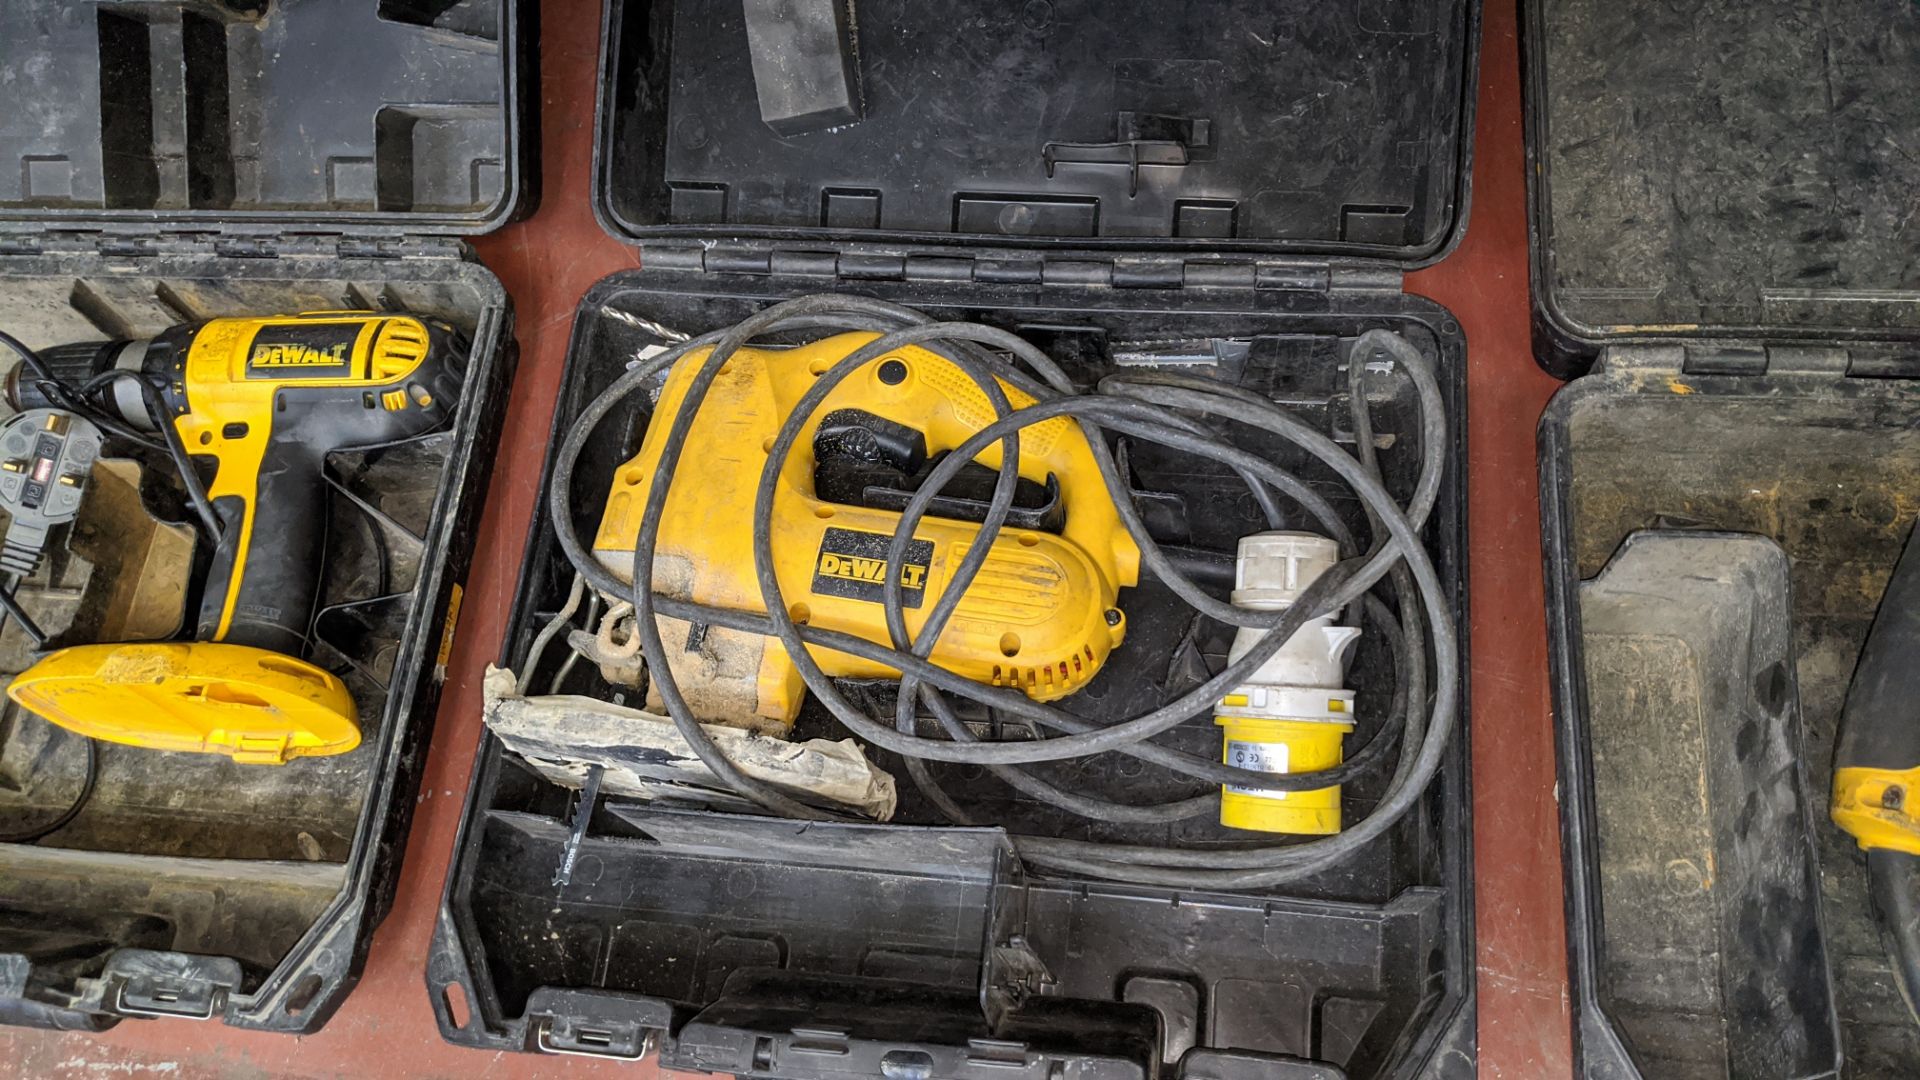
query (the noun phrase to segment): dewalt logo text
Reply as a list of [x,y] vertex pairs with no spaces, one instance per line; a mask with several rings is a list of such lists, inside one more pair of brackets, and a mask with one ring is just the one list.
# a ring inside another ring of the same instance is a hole
[[[824,576],[871,583],[877,585],[884,584],[886,560],[824,552],[820,554],[817,572]],[[924,565],[901,564],[901,586],[910,589],[922,589],[928,568]]]
[[[812,578],[812,591],[817,595],[843,597],[876,603],[883,602],[887,551],[892,536],[882,533],[831,527],[824,530],[817,552],[815,568]],[[933,543],[916,538],[908,543],[900,569],[901,602],[907,609],[921,606],[933,556]]]
[[249,366],[256,368],[281,368],[343,366],[348,362],[347,354],[348,344],[342,343],[324,349],[290,344],[255,344],[249,357]]
[[317,378],[343,378],[352,376],[355,358],[354,349],[363,325],[359,322],[315,322],[295,324],[267,324],[255,333],[247,348],[245,370],[247,379],[302,380]]

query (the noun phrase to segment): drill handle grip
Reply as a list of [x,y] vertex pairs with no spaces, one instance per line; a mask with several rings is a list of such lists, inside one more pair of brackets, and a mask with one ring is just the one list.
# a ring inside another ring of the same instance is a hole
[[[315,608],[326,521],[326,486],[322,472],[324,454],[297,440],[273,440],[267,444],[250,493],[214,495],[213,506],[222,524],[222,536],[216,546],[203,590],[196,639],[246,645],[302,658]],[[217,489],[230,492],[240,484],[220,483]]]

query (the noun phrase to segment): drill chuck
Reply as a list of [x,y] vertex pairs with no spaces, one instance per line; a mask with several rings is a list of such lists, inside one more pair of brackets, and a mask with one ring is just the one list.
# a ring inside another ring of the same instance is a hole
[[[59,399],[60,387],[70,394],[94,379],[116,368],[141,374],[152,340],[124,340],[71,343],[40,350],[35,354],[59,387],[53,386],[20,363],[8,371],[4,385],[6,401],[16,412],[42,408],[69,408],[70,402]],[[138,387],[129,380],[118,380],[105,390],[109,413],[142,430],[154,431],[158,429],[148,412]]]

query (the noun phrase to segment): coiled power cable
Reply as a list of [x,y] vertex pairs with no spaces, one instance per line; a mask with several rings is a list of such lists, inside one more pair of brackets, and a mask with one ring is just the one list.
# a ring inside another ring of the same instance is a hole
[[[773,814],[812,820],[833,817],[739,771],[709,739],[674,682],[655,615],[779,638],[812,693],[853,735],[901,756],[932,805],[960,824],[970,820],[923,766],[929,760],[982,766],[1031,798],[1101,821],[1160,824],[1216,811],[1218,792],[1142,807],[1065,790],[1020,767],[1105,753],[1122,753],[1208,783],[1274,791],[1307,791],[1338,784],[1381,766],[1398,747],[1394,771],[1374,810],[1339,833],[1311,841],[1204,849],[1108,843],[1029,834],[1012,837],[1022,857],[1034,865],[1111,880],[1180,887],[1257,888],[1283,884],[1321,871],[1376,840],[1414,806],[1439,768],[1459,710],[1459,640],[1446,592],[1419,536],[1439,493],[1448,435],[1440,386],[1424,355],[1393,332],[1368,330],[1353,345],[1348,376],[1357,449],[1353,454],[1279,406],[1243,388],[1185,374],[1149,371],[1108,376],[1091,392],[1078,392],[1053,359],[1018,335],[978,324],[937,321],[911,308],[857,296],[816,295],[774,305],[734,326],[681,342],[631,367],[591,401],[567,431],[556,455],[549,507],[561,549],[583,581],[610,598],[630,598],[650,677],[674,725],[704,764],[731,789]],[[1066,416],[1082,426],[1121,520],[1138,545],[1145,569],[1201,614],[1228,625],[1267,631],[1246,655],[1178,697],[1131,717],[1103,723],[949,672],[927,660],[944,625],[984,561],[1013,504],[1022,429]],[[906,505],[891,542],[882,592],[890,644],[793,622],[773,569],[772,512],[779,473],[808,419],[835,386],[866,365],[911,344],[951,361],[981,388],[998,417],[940,460]],[[767,453],[750,528],[765,613],[715,607],[653,592],[650,572],[662,512],[693,420],[720,369],[738,349],[774,335],[853,330],[879,333],[819,376],[788,417]],[[1149,741],[1212,708],[1252,674],[1310,619],[1344,609],[1358,610],[1393,654],[1394,685],[1389,713],[1370,740],[1338,767],[1280,775],[1240,768]],[[1340,545],[1342,560],[1283,612],[1242,609],[1206,593],[1149,535],[1106,437],[1111,432],[1227,465],[1247,482],[1271,526],[1282,520],[1275,495],[1288,497]],[[604,419],[663,370],[684,359],[700,364],[677,414],[651,420],[671,424],[647,498],[633,552],[634,582],[621,582],[584,548],[574,522],[572,481],[583,447]],[[915,637],[908,634],[898,573],[916,525],[959,469],[997,442],[1002,461],[979,533]],[[1386,490],[1374,449],[1360,358],[1375,348],[1389,353],[1411,377],[1420,403],[1419,474],[1407,506]],[[1373,542],[1364,552],[1331,506],[1294,474],[1212,432],[1195,414],[1277,436],[1330,468],[1366,509]],[[875,715],[850,698],[812,659],[808,644],[876,661],[903,673],[894,716]],[[981,741],[954,714],[948,694],[1050,734],[1016,741]],[[934,716],[944,738],[915,735],[915,703]],[[1013,409],[999,379],[1036,400]]]

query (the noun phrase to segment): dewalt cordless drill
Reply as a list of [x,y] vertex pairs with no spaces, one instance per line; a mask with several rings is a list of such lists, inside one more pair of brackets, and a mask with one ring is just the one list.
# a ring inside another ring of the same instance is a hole
[[[11,682],[9,696],[31,710],[90,736],[159,748],[224,752],[242,761],[278,763],[295,756],[345,752],[358,744],[357,713],[342,681],[302,658],[320,581],[328,500],[323,470],[328,452],[424,435],[447,424],[457,407],[468,349],[453,327],[436,320],[397,314],[318,312],[284,317],[219,319],[171,329],[150,339],[64,345],[40,353],[47,374],[68,387],[100,386],[114,370],[132,372],[154,388],[163,417],[155,417],[138,381],[123,378],[104,383],[114,413],[146,431],[170,421],[189,455],[213,468],[206,495],[221,528],[202,592],[194,643],[140,643],[79,646],[51,654]],[[45,379],[14,369],[7,392],[16,409],[52,404]]]

